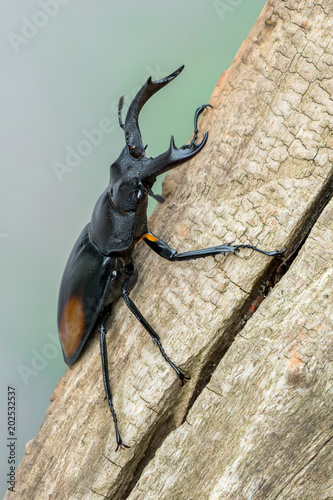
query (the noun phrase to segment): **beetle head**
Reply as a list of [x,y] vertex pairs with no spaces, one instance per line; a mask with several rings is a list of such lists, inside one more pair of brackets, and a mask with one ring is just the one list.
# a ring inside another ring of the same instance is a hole
[[148,203],[148,197],[149,187],[142,182],[140,174],[142,159],[136,159],[131,156],[128,151],[127,146],[122,152],[118,159],[111,165],[110,172],[110,183],[108,189],[112,204],[120,213],[136,212],[139,214],[143,212],[147,207]]
[[175,78],[184,69],[183,65],[173,73],[162,79],[154,81],[149,77],[135,97],[129,107],[124,125],[122,121],[121,113],[124,101],[123,95],[120,99],[118,113],[120,126],[124,129],[126,144],[119,157],[110,167],[110,181],[109,190],[111,201],[117,210],[124,213],[135,211],[139,214],[147,208],[147,194],[152,194],[151,189],[158,175],[162,174],[194,157],[204,146],[208,137],[208,133],[205,134],[201,142],[197,144],[193,141],[189,144],[177,149],[172,135],[168,150],[155,158],[146,157],[138,122],[138,116],[143,106],[151,96]]

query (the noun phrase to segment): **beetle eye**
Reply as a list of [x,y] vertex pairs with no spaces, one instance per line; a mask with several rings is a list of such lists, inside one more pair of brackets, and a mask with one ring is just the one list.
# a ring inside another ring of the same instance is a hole
[[145,200],[147,196],[147,195],[143,190],[139,189],[135,191],[134,190],[133,197],[134,201],[138,203],[139,203]]

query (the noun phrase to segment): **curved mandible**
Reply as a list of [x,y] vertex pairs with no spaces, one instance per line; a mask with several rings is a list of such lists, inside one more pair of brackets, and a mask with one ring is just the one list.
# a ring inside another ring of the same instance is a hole
[[173,73],[162,79],[154,81],[149,77],[137,94],[130,105],[125,120],[125,124],[123,124],[121,117],[121,110],[123,106],[124,99],[120,98],[118,112],[120,126],[125,130],[125,139],[131,155],[135,158],[140,158],[144,153],[144,148],[138,123],[138,117],[142,108],[149,98],[180,74],[184,67],[183,65],[175,71]]

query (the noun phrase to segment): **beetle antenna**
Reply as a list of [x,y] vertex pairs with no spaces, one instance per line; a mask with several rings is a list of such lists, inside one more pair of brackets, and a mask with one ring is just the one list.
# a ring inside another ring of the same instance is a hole
[[124,103],[124,95],[122,95],[119,100],[118,107],[118,114],[119,124],[122,129],[124,129],[124,125],[122,119],[122,111]]
[[205,104],[201,106],[196,110],[194,120],[194,133],[193,138],[190,144],[187,145],[183,148],[187,148],[189,149],[193,147],[196,143],[195,141],[196,141],[198,133],[198,127],[197,127],[199,115],[204,111],[204,109],[208,107],[213,108],[212,105],[208,104]]
[[165,201],[165,197],[161,195],[157,194],[157,195],[153,193],[154,192],[150,189],[149,188],[148,194],[152,197],[157,201],[160,203],[164,203]]

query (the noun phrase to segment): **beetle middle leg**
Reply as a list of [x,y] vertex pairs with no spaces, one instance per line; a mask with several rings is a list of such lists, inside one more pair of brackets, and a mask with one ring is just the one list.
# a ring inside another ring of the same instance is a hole
[[115,428],[117,444],[116,451],[120,448],[120,449],[129,448],[122,440],[118,429],[117,418],[116,413],[113,406],[112,397],[109,379],[108,361],[107,354],[107,348],[106,341],[105,337],[107,332],[105,324],[110,315],[111,311],[110,305],[106,310],[101,323],[100,328],[100,350],[101,354],[102,364],[103,379],[106,397],[107,398],[111,413],[113,417]]
[[121,290],[121,294],[126,304],[130,310],[146,330],[152,338],[154,343],[156,342],[163,357],[170,365],[174,370],[178,376],[181,382],[181,385],[184,385],[185,381],[190,379],[190,377],[185,375],[170,359],[166,354],[161,344],[159,336],[155,331],[149,324],[129,296],[130,292],[134,286],[137,280],[138,274],[137,270],[133,262],[129,267],[129,271],[130,273],[123,282]]
[[232,243],[224,244],[212,247],[180,253],[173,249],[165,242],[152,233],[146,233],[144,236],[144,240],[148,245],[152,249],[159,255],[164,258],[171,261],[179,261],[192,260],[209,256],[224,255],[228,253],[232,253],[234,254],[242,248],[248,248],[269,256],[278,256],[283,254],[286,249],[279,251],[265,251],[252,245],[246,244],[241,244],[233,245]]

